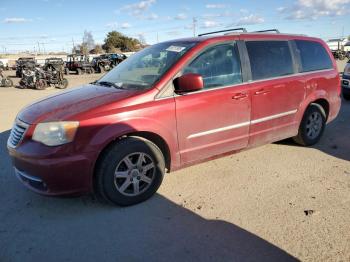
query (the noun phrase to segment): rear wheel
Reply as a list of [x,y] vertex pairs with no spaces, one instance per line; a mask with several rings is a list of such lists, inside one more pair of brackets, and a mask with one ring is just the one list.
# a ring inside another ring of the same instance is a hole
[[40,79],[38,80],[37,80],[35,84],[35,88],[39,90],[44,90],[47,86],[46,82],[44,81],[46,80]]
[[149,141],[138,137],[128,137],[116,143],[107,150],[104,154],[100,161],[96,170],[95,189],[97,194],[104,199],[118,205],[126,206],[139,203],[151,197],[158,189],[162,182],[165,169],[165,164],[163,155],[161,151],[156,145]]
[[77,75],[81,75],[82,74],[82,70],[79,68],[77,68],[76,71]]
[[67,68],[66,67],[64,71],[65,75],[69,75],[69,69]]
[[324,110],[319,108],[319,106],[315,104],[311,104],[307,109],[304,115],[299,128],[298,135],[293,138],[295,142],[301,145],[306,146],[310,146],[316,144],[321,138],[323,134],[325,128],[326,120],[326,116]]

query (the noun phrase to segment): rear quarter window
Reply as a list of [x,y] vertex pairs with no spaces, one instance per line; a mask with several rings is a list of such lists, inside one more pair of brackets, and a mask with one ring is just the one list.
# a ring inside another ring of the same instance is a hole
[[290,50],[289,45],[287,41],[247,41],[246,45],[250,61],[251,68],[252,74],[252,80],[258,80],[289,75],[294,73],[292,56]]
[[307,72],[333,68],[333,65],[331,60],[327,52],[323,46],[323,45],[317,42],[311,41],[299,40],[295,40],[296,46],[298,51],[300,55],[301,64],[301,68],[302,72]]

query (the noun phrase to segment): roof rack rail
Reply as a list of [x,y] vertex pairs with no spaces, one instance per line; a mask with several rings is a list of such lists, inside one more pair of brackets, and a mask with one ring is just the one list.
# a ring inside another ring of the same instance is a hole
[[254,33],[261,33],[270,32],[274,32],[279,34],[281,32],[277,29],[268,29],[266,30],[254,31]]
[[223,30],[211,32],[201,34],[197,35],[200,37],[201,36],[213,34],[226,32],[237,31],[247,32],[248,31],[244,28],[235,28],[231,29]]

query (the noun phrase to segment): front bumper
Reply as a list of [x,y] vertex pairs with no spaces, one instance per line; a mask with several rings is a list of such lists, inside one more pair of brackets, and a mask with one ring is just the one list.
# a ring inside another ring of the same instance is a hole
[[33,191],[40,194],[51,196],[67,195],[82,194],[92,192],[92,182],[94,162],[91,160],[95,158],[95,153],[86,153],[78,155],[72,155],[54,157],[56,156],[52,155],[40,158],[38,154],[30,154],[30,151],[25,152],[31,147],[25,146],[17,148],[7,147],[15,170],[16,177],[27,187]]

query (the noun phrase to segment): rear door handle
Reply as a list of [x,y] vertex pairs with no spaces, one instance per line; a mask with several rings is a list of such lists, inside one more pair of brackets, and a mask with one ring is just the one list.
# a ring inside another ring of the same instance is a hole
[[262,89],[257,91],[256,90],[255,95],[262,95],[266,94],[270,92],[269,90]]
[[238,93],[240,94],[235,94],[232,98],[232,99],[239,100],[246,98],[248,95],[245,93]]

